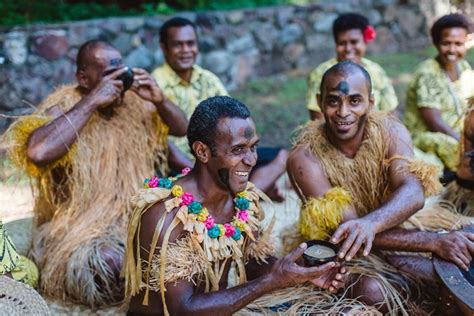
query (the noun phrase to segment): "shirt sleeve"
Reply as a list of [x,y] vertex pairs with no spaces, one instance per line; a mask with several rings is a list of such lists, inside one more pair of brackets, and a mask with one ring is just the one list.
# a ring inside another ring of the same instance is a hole
[[307,83],[306,102],[307,109],[313,111],[317,112],[321,112],[321,111],[317,103],[316,96],[319,92],[322,75],[318,68],[317,68],[311,72],[308,78]]
[[417,102],[416,104],[418,108],[424,107],[428,108],[432,108],[441,110],[441,97],[443,94],[443,89],[447,89],[447,87],[443,87],[440,83],[436,76],[425,73],[418,76],[415,87]]
[[379,80],[381,81],[380,102],[379,107],[381,111],[385,111],[390,112],[395,110],[398,105],[398,100],[393,86],[390,79],[382,68],[380,68],[380,76]]

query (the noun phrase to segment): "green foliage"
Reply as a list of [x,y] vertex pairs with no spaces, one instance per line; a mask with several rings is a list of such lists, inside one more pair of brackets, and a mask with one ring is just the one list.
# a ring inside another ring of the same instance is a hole
[[224,10],[251,7],[257,7],[300,2],[302,0],[242,0],[238,1],[234,0],[227,1],[211,0],[149,0],[127,1],[123,0],[111,1],[87,1],[79,2],[72,0],[43,0],[39,1],[25,0],[2,0],[0,3],[0,25],[6,25],[6,26],[41,22],[46,23],[71,21],[105,17],[120,16],[143,15],[170,14],[179,11]]

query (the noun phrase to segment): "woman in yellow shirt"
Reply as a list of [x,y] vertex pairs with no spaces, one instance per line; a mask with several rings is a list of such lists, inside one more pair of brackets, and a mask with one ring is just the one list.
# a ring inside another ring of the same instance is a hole
[[460,14],[450,14],[442,17],[435,22],[430,30],[433,43],[437,50],[437,56],[421,63],[414,74],[407,93],[407,105],[403,121],[411,132],[414,144],[423,152],[436,155],[443,163],[446,169],[455,171],[458,161],[458,147],[463,120],[462,118],[467,108],[467,98],[474,96],[474,74],[468,62],[464,59],[467,49],[466,44],[471,25],[467,18]]

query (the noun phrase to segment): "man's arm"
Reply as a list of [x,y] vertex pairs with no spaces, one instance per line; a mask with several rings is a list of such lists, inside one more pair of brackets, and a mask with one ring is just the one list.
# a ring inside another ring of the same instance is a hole
[[[301,257],[306,248],[306,244],[302,244],[288,255],[274,262],[266,273],[247,283],[231,288],[208,293],[197,293],[194,283],[184,280],[180,280],[166,285],[165,298],[170,314],[183,315],[189,314],[198,315],[208,315],[213,314],[230,315],[242,308],[257,298],[274,290],[306,282],[318,277],[339,265],[333,261],[322,266],[306,268],[298,265],[294,262]],[[151,208],[148,212],[143,215],[141,222],[140,238],[142,249],[141,255],[143,259],[148,261],[148,252],[155,229],[161,215],[165,212],[164,203],[159,203]],[[150,308],[147,312],[158,312],[152,308],[154,304],[162,305],[161,294],[150,290]],[[170,242],[175,241],[183,233],[183,228],[179,226],[170,234]],[[173,215],[166,217],[162,232],[166,230],[172,220]],[[162,234],[158,240],[158,247],[154,250],[156,254],[163,241]],[[154,308],[160,308],[156,305]]]
[[428,129],[432,132],[439,132],[455,138],[456,140],[460,140],[459,134],[452,129],[442,118],[439,110],[434,108],[421,107],[419,108],[420,114]]
[[462,231],[454,231],[444,234],[414,230],[408,230],[400,228],[394,228],[376,235],[374,242],[374,247],[383,250],[415,252],[432,252],[445,260],[453,262],[462,269],[467,270],[474,255],[474,234]]
[[169,141],[168,142],[168,164],[171,170],[173,170],[177,172],[181,171],[183,168],[187,167],[192,168],[194,164],[173,142]]
[[59,159],[67,153],[76,140],[79,133],[86,124],[96,109],[107,106],[113,102],[119,97],[123,87],[122,81],[114,79],[125,71],[122,68],[104,77],[95,89],[94,89],[66,113],[59,115],[49,123],[35,130],[31,135],[28,142],[27,157],[38,166],[45,166]]
[[[424,203],[424,194],[422,185],[415,175],[409,172],[408,167],[408,161],[401,159],[397,159],[392,161],[389,168],[390,186],[393,193],[382,205],[365,216],[357,219],[347,221],[339,227],[333,235],[331,241],[337,243],[345,240],[340,250],[340,257],[346,256],[346,260],[350,260],[354,257],[361,246],[365,243],[364,255],[368,254],[367,249],[370,249],[375,235],[402,223],[417,211],[423,207]],[[390,133],[392,140],[389,146],[388,157],[399,156],[409,158],[413,158],[412,142],[409,133],[401,123],[395,122],[390,129]]]
[[154,78],[149,73],[142,69],[138,68],[133,68],[134,76],[134,82],[131,90],[135,92],[143,99],[151,102],[155,105],[158,112],[163,121],[169,128],[169,134],[176,136],[185,136],[187,132],[188,122],[185,114],[181,109],[168,99],[164,95],[161,89]]

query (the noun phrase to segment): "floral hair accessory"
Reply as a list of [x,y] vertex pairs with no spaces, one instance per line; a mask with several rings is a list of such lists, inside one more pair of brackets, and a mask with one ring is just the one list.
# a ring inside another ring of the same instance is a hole
[[369,25],[367,26],[366,26],[363,32],[363,38],[365,43],[368,43],[372,41],[376,38],[376,31],[373,26]]

